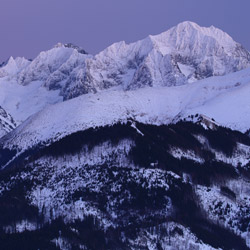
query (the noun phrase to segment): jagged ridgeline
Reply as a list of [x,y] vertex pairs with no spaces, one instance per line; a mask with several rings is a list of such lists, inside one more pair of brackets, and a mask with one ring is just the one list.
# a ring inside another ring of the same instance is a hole
[[129,44],[122,42],[115,43],[96,55],[87,54],[84,49],[71,44],[58,44],[48,51],[43,51],[31,61],[20,57],[16,58],[10,57],[8,61],[0,66],[0,81],[5,83],[0,85],[0,90],[4,97],[4,108],[19,122],[23,122],[31,115],[41,110],[48,105],[74,98],[84,94],[94,93],[112,88],[128,91],[148,87],[167,87],[183,85],[213,76],[221,76],[248,68],[250,64],[250,53],[227,34],[221,30],[214,27],[202,27],[192,22],[183,22],[167,31],[155,36],[149,36],[142,40]]
[[174,249],[247,249],[250,227],[250,200],[249,196],[250,167],[248,159],[250,150],[250,138],[245,134],[218,126],[213,130],[204,128],[204,125],[181,121],[175,124],[158,126],[139,123],[132,120],[126,123],[120,123],[110,126],[92,128],[71,134],[56,141],[44,142],[23,152],[1,149],[0,155],[3,168],[0,175],[0,240],[2,249],[17,249],[21,245],[26,249],[147,249],[165,249],[169,245]]

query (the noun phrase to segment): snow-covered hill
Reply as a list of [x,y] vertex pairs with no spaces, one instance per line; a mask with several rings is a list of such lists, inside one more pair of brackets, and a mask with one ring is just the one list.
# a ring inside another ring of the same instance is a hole
[[49,106],[28,119],[10,134],[2,139],[5,145],[12,147],[26,148],[43,141],[55,140],[64,136],[81,130],[85,130],[89,128],[114,124],[118,122],[126,122],[129,118],[143,123],[156,124],[168,124],[195,114],[202,114],[214,119],[221,125],[242,131],[244,132],[250,128],[250,118],[249,107],[250,103],[248,95],[250,92],[250,69],[246,69],[241,71],[224,76],[214,77],[180,86],[151,88],[149,87],[127,92],[112,90],[108,90],[95,94],[87,94],[64,102]]

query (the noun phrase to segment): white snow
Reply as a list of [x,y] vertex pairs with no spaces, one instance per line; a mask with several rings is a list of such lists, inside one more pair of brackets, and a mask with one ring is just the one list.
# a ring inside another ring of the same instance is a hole
[[18,73],[23,69],[29,65],[30,63],[30,61],[22,57],[18,57],[14,59],[13,57],[10,57],[6,64],[2,67],[0,67],[0,78],[8,76],[8,77],[13,76]]
[[[177,63],[182,73],[188,78],[195,72],[195,69],[192,67],[188,65],[180,64],[182,63]],[[193,81],[192,79],[188,82],[192,82]]]
[[[124,89],[134,89],[141,85],[147,87],[150,83],[154,86],[167,86],[180,85],[200,79],[206,78],[207,69],[211,70],[210,75],[224,75],[250,66],[248,58],[249,53],[241,47],[226,33],[214,27],[205,28],[191,22],[183,22],[169,30],[158,35],[148,37],[135,43],[127,44],[123,41],[112,45],[89,60],[87,72],[92,79],[97,90],[104,88],[103,81],[107,82],[112,86],[122,85]],[[239,56],[238,49],[242,50],[242,54],[246,56]]]
[[219,161],[221,161],[232,165],[236,167],[240,164],[242,166],[244,166],[250,162],[250,147],[243,144],[237,143],[237,147],[234,151],[231,157],[226,156],[226,155],[221,152],[216,151],[211,148],[209,149],[215,154],[215,158]]
[[[19,124],[31,115],[41,110],[48,105],[62,101],[61,95],[66,99],[83,94],[110,88],[127,89],[134,89],[151,85],[156,87],[182,85],[207,76],[202,74],[197,78],[197,66],[200,72],[205,72],[207,68],[211,69],[213,75],[223,75],[250,66],[249,60],[250,54],[236,43],[228,34],[214,27],[205,28],[191,22],[184,22],[167,31],[155,36],[150,36],[142,40],[129,44],[122,42],[116,43],[94,56],[82,54],[75,48],[60,44],[49,50],[42,52],[31,62],[23,58],[10,58],[6,64],[0,68],[0,104]],[[245,79],[232,80],[230,75],[222,85],[219,78],[214,78],[215,84],[210,80],[198,83],[205,88],[190,86],[182,88],[183,93],[175,94],[181,90],[166,90],[168,102],[189,103],[185,98],[189,98],[190,105],[198,106],[201,113],[207,113],[210,118],[213,114],[219,120],[225,117],[224,110],[227,101],[223,101],[223,96],[215,102],[210,98],[224,91],[223,87],[232,88],[232,84],[243,84]],[[237,121],[242,118],[237,111],[239,105],[246,112],[249,107],[244,105],[250,87],[245,85],[245,91],[233,92],[231,98],[237,105],[231,104],[233,119]],[[199,102],[207,101],[207,105],[201,109]],[[242,124],[241,130],[244,130],[247,124]],[[243,78],[243,76],[235,75],[236,77]],[[222,107],[216,111],[218,105]],[[234,122],[229,126],[235,126]],[[206,97],[203,95],[211,95]]]
[[134,122],[131,124],[131,128],[132,126],[140,135],[144,136],[144,134],[137,128],[135,123]]
[[9,81],[4,78],[0,78],[0,102],[6,111],[11,114],[15,121],[19,124],[25,120],[31,115],[39,111],[49,104],[53,104],[62,101],[62,97],[59,95],[59,91],[49,91],[45,88],[41,86],[43,84],[40,82],[33,82],[26,86],[19,85],[15,80]]
[[0,106],[0,138],[14,129],[16,126],[15,122],[11,116]]

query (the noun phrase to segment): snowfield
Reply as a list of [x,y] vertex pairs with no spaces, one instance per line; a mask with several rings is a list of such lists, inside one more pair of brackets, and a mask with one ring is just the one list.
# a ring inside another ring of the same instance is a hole
[[14,80],[10,81],[7,77],[3,78],[0,78],[0,102],[6,111],[12,115],[15,121],[19,124],[35,113],[41,110],[48,105],[56,103],[62,101],[62,97],[58,95],[60,94],[58,90],[53,91],[49,91],[43,87],[41,82],[34,82],[27,86],[23,86],[19,84]]

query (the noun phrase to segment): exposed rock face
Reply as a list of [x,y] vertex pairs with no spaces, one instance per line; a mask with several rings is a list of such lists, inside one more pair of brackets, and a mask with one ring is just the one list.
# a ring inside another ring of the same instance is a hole
[[11,116],[12,115],[8,114],[0,105],[0,137],[1,137],[11,131],[16,127],[16,123],[15,122]]

